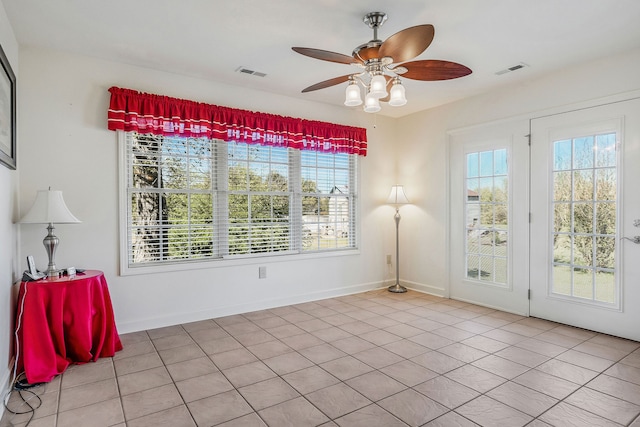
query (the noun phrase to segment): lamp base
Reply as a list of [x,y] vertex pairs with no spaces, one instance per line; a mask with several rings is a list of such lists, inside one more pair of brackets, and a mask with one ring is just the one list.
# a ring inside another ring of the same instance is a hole
[[388,287],[388,291],[395,293],[403,293],[407,292],[407,289],[399,284],[400,283],[395,283],[397,284]]

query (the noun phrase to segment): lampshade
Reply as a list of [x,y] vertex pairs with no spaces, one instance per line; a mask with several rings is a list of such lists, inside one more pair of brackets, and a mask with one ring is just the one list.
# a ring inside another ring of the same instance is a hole
[[19,223],[80,223],[81,221],[74,216],[67,207],[63,199],[62,191],[46,190],[41,190],[37,192],[36,198],[31,208],[26,215],[23,216]]
[[373,113],[377,112],[381,110],[381,107],[378,99],[372,96],[370,95],[372,94],[368,94],[365,98],[364,112]]
[[395,78],[392,86],[390,92],[390,96],[389,105],[394,106],[402,106],[406,104],[407,100],[405,96],[405,89],[404,87],[398,78]]
[[347,87],[345,91],[345,100],[344,105],[349,106],[357,106],[362,104],[361,93],[360,88],[355,80],[352,80],[350,84]]
[[400,205],[410,203],[407,197],[404,192],[403,185],[395,185],[391,187],[391,191],[387,200],[387,203],[390,204]]
[[382,74],[378,74],[373,76],[370,84],[370,88],[369,95],[373,97],[378,99],[383,98],[387,96],[386,85],[386,79]]

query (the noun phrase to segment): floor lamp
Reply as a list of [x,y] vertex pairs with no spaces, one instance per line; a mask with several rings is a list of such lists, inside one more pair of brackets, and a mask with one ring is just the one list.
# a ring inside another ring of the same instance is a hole
[[396,212],[394,218],[396,226],[396,281],[394,285],[388,287],[388,291],[396,293],[403,293],[408,290],[404,287],[399,284],[399,224],[401,217],[399,213],[399,208],[401,205],[409,203],[409,201],[404,192],[403,185],[393,185],[386,203],[395,205]]

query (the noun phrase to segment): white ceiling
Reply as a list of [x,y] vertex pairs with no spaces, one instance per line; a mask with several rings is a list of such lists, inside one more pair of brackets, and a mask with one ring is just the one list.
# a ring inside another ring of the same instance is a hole
[[[353,72],[352,66],[316,60],[293,52],[291,46],[311,47],[350,55],[355,47],[372,39],[373,33],[361,20],[370,11],[386,12],[389,17],[377,34],[382,41],[402,29],[421,24],[435,25],[434,43],[416,59],[440,59],[462,63],[474,71],[470,76],[448,81],[426,82],[403,79],[409,102],[403,107],[384,106],[380,114],[397,117],[487,91],[498,86],[529,79],[561,68],[640,47],[640,0],[289,0],[2,0],[20,46],[42,46],[234,85],[238,85],[334,105],[343,105],[345,84],[304,94],[299,91],[311,84]],[[500,76],[495,72],[524,62],[528,67]],[[266,74],[265,78],[235,72],[240,66]]]

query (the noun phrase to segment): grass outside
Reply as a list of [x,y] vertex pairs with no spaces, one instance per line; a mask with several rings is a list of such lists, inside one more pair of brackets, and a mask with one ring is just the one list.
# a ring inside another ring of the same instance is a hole
[[614,273],[608,272],[595,272],[595,278],[592,270],[584,269],[573,269],[569,266],[559,265],[555,265],[553,269],[553,287],[552,291],[557,294],[607,303],[615,303],[616,290]]

